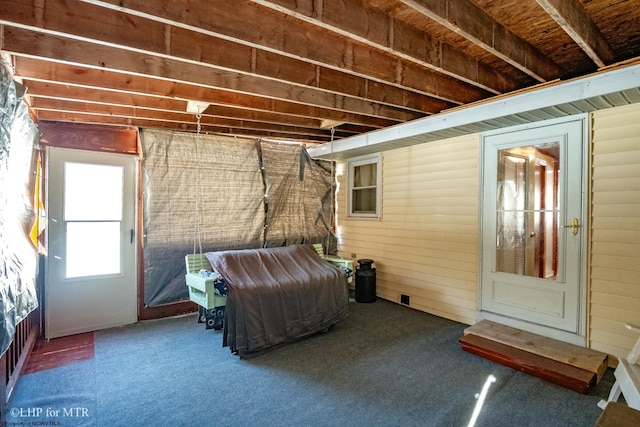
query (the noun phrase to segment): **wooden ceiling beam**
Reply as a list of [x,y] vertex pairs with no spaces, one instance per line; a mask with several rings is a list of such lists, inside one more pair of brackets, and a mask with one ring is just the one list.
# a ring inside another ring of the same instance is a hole
[[587,13],[581,3],[577,0],[537,0],[537,2],[563,29],[581,48],[594,62],[598,67],[602,67],[612,64],[616,61],[616,56],[610,45],[591,18]]
[[414,117],[414,112],[370,100],[329,92],[308,86],[304,87],[280,81],[207,66],[201,64],[184,62],[159,56],[149,57],[142,56],[137,52],[87,42],[5,25],[2,37],[5,50],[15,55],[46,58],[54,61],[144,76],[153,76],[172,81],[196,84],[211,88],[219,88],[246,94],[255,94],[281,100],[289,100],[308,105],[353,112],[371,116],[406,121]]
[[286,0],[251,0],[252,2],[309,23],[326,31],[340,35],[399,58],[403,68],[419,66],[438,72],[473,85],[495,94],[503,93],[518,89],[515,81],[463,53],[396,19],[390,18],[382,11],[368,5],[361,0],[312,0],[293,2]]
[[[104,90],[54,83],[30,80],[25,80],[24,84],[29,88],[29,93],[34,97],[83,102],[121,107],[126,106],[158,111],[185,113],[188,101],[183,100]],[[211,105],[203,112],[219,118],[236,119],[257,122],[263,122],[275,125],[282,125],[321,129],[322,121],[314,118],[300,117],[269,112],[263,112],[222,105]],[[350,131],[346,129],[340,129],[345,134],[362,133],[363,127],[356,130]],[[373,130],[372,127],[365,130]]]
[[[44,32],[79,40],[88,40],[102,45],[131,50],[142,54],[207,66],[255,78],[261,78],[340,95],[359,98],[370,101],[432,114],[453,106],[453,101],[438,99],[426,93],[419,93],[378,81],[372,83],[366,78],[350,74],[232,41],[141,17],[128,15],[123,13],[74,0],[48,0],[41,11],[42,16],[22,13],[31,6],[32,0],[5,0],[0,5],[0,22],[31,30]],[[468,102],[463,92],[458,92],[459,102]],[[472,97],[484,96],[478,93]]]
[[[197,122],[193,113],[163,111],[125,106],[110,105],[71,100],[67,100],[39,97],[33,97],[31,107],[38,113],[42,111],[53,111],[77,114],[88,114],[106,116],[115,116],[127,119],[154,120],[172,122],[182,125],[195,126]],[[330,138],[330,131],[317,128],[310,128],[273,124],[236,119],[224,118],[204,113],[201,118],[201,125],[222,128],[230,128],[269,132],[307,137],[313,136],[318,137]],[[343,137],[349,135],[337,130],[337,137]]]
[[[133,118],[118,116],[108,116],[97,114],[73,112],[40,110],[38,113],[38,120],[48,122],[60,122],[107,125],[122,127],[155,128],[182,131],[196,132],[196,124],[184,123],[171,121],[140,118]],[[202,125],[202,133],[217,133],[229,135],[284,139],[294,141],[328,142],[330,138],[312,135],[305,138],[298,137],[289,133],[267,132],[261,130],[247,129],[222,126]]]
[[[52,98],[36,95],[32,97],[31,107],[36,111],[56,111],[70,113],[93,114],[107,116],[117,116],[135,119],[162,120],[196,126],[197,120],[194,114],[180,111],[164,111],[124,105],[104,104],[71,99]],[[302,137],[319,136],[330,137],[330,132],[317,127],[296,126],[265,121],[248,120],[240,118],[220,116],[212,113],[203,113],[201,117],[201,125],[224,126],[244,129],[261,130],[269,132],[273,131],[285,134],[298,135]],[[338,129],[335,132],[334,137],[338,139],[354,135],[360,132]]]
[[533,46],[512,32],[489,15],[480,7],[469,0],[449,0],[445,2],[429,0],[398,0],[403,4],[410,7],[470,41],[541,82],[553,80],[562,76],[562,69]]
[[[200,87],[195,85],[153,78],[46,61],[25,57],[15,57],[16,70],[19,75],[28,80],[64,84],[98,91],[103,90],[135,95],[141,95],[181,100],[185,101],[192,100],[206,102],[212,105],[227,106],[261,112],[269,112],[300,117],[313,117],[323,120],[330,120],[373,128],[383,128],[399,123],[398,121],[377,118],[336,110],[322,108],[229,91]],[[416,114],[416,118],[422,115]]]
[[[456,104],[461,104],[486,97],[488,88],[474,81],[475,86],[441,73],[441,68],[427,62],[415,63],[391,54],[389,49],[372,49],[371,43],[363,43],[329,31],[319,31],[317,26],[263,8],[246,0],[217,0],[213,2],[190,2],[188,9],[175,6],[173,0],[161,0],[152,3],[145,0],[84,0],[89,3],[126,12],[131,15],[153,19],[194,32],[217,37],[262,50],[353,75],[382,84],[396,86]],[[492,91],[496,93],[511,88],[503,78],[495,82],[507,85]],[[437,62],[439,57],[436,50],[430,49],[430,58]],[[475,74],[476,65],[465,68]]]

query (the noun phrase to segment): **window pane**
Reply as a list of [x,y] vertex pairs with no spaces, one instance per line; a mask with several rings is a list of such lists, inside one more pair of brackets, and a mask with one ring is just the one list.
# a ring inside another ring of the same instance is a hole
[[374,188],[372,189],[354,189],[352,195],[352,207],[353,213],[376,213],[376,189]]
[[497,202],[500,210],[522,210],[526,208],[525,201],[527,200],[526,185],[527,158],[519,156],[505,154],[504,150],[500,150],[500,158],[498,180]]
[[121,227],[120,222],[67,222],[66,278],[112,274],[119,274],[121,269],[120,262],[120,245]]
[[64,215],[66,221],[88,220],[93,221],[107,220],[118,221],[122,219],[123,181],[123,168],[119,166],[110,166],[94,164],[74,163],[65,163],[64,190]]
[[497,271],[514,274],[524,275],[525,267],[525,249],[526,241],[525,216],[523,212],[506,211],[498,212],[497,219],[497,227],[496,266]]
[[558,142],[532,146],[526,146],[498,151],[498,171],[496,209],[496,271],[513,274],[555,280],[558,272],[558,250],[559,194],[558,170],[560,149]]
[[354,166],[354,177],[353,186],[357,188],[358,187],[365,187],[376,186],[377,176],[376,178],[377,168],[377,164],[373,163],[360,166]]

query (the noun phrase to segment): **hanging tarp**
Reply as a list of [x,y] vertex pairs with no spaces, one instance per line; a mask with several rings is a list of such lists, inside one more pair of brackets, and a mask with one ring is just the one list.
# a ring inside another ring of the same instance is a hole
[[36,294],[37,255],[27,236],[33,217],[33,213],[29,196],[29,182],[34,143],[38,137],[37,129],[29,117],[27,106],[20,98],[24,93],[24,87],[12,81],[6,69],[0,65],[0,228],[0,324],[2,328],[0,338],[0,353],[4,354],[13,339],[16,325],[38,306]]
[[267,221],[264,247],[270,247],[304,243],[322,243],[332,249],[333,243],[327,244],[328,237],[333,235],[331,231],[332,217],[332,181],[331,166],[329,162],[311,160],[303,146],[261,141],[261,148],[266,187]]
[[302,146],[245,139],[145,129],[142,133],[144,188],[144,301],[147,306],[155,306],[188,299],[188,289],[184,283],[185,265],[184,257],[188,254],[221,250],[283,246],[299,243],[323,243],[330,251],[336,244],[331,231],[334,189],[330,162],[312,160]]
[[[142,133],[144,186],[144,303],[149,307],[188,299],[188,289],[184,283],[185,266],[184,255],[194,252],[194,239],[200,241],[203,252],[227,249],[258,248],[262,245],[265,217],[263,198],[264,188],[256,140],[144,129]],[[195,252],[200,252],[200,243],[195,246]]]

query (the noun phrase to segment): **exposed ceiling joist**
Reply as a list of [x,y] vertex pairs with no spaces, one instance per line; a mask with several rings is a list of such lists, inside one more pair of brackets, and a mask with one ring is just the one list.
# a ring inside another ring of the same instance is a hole
[[15,78],[27,85],[34,113],[40,120],[127,126],[149,126],[194,132],[197,118],[185,111],[188,100],[212,105],[201,115],[202,124],[209,132],[270,136],[297,141],[329,142],[411,122],[534,86],[543,81],[559,81],[593,73],[599,66],[640,57],[640,0],[500,0],[215,0],[156,0],[1,0],[0,5],[0,52],[14,67]]
[[[309,23],[313,25],[388,53],[402,60],[402,68],[421,66],[461,80],[487,91],[497,94],[516,89],[516,83],[473,58],[449,48],[444,44],[398,20],[388,16],[385,12],[368,5],[360,0],[344,0],[340,2],[332,2],[320,1],[309,4],[302,2],[294,4],[285,0],[252,0],[253,2]],[[359,19],[352,19],[355,15]]]
[[[163,99],[163,108],[156,102],[151,102],[148,96],[94,91],[96,98],[88,97],[80,92],[78,88],[49,83],[28,80],[25,83],[36,91],[37,95],[32,96],[31,106],[39,111],[61,111],[69,115],[75,113],[87,115],[105,116],[173,122],[184,128],[193,121],[194,114],[202,113],[201,122],[204,129],[210,126],[224,127],[224,126],[255,131],[278,132],[282,134],[302,134],[311,139],[321,138],[326,134],[317,127],[322,128],[317,122],[303,117],[287,116],[270,113],[258,112],[243,109],[238,112],[236,108],[224,106],[213,106],[207,109],[209,103],[201,103],[200,110],[195,105],[191,110],[188,104],[194,102],[171,99]],[[338,137],[343,137],[361,133],[362,129],[346,127],[337,132]]]
[[537,0],[538,4],[556,21],[587,54],[600,68],[615,62],[616,56],[613,50],[605,38],[582,6],[578,0]]
[[[146,17],[201,33],[206,34],[293,58],[376,81],[380,84],[398,85],[429,94],[433,97],[454,103],[464,103],[473,98],[486,96],[486,91],[464,84],[456,79],[432,71],[442,71],[429,63],[440,53],[421,39],[419,34],[410,41],[416,44],[414,50],[423,50],[424,60],[415,59],[411,62],[400,60],[397,55],[389,55],[389,50],[380,45],[376,46],[379,50],[370,49],[372,42],[365,38],[345,37],[346,32],[330,31],[319,31],[313,20],[303,19],[304,14],[293,14],[289,9],[276,7],[269,1],[258,7],[245,0],[216,0],[217,13],[211,13],[206,4],[196,3],[186,12],[168,6],[162,7],[143,0],[86,0],[92,3],[125,11],[133,15]],[[351,19],[353,15],[346,15],[342,17],[353,22],[368,19],[372,11],[357,10],[358,20]],[[470,64],[459,64],[457,68],[475,70],[478,66],[477,61]],[[514,90],[514,86],[507,86],[498,91]],[[279,13],[274,13],[260,6],[265,6]],[[492,74],[488,68],[483,74]]]
[[401,0],[399,2],[412,8],[431,19],[502,59],[508,63],[541,82],[553,80],[559,77],[562,72],[560,67],[544,55],[529,43],[523,40],[503,25],[495,20],[480,7],[469,0],[456,0],[444,2],[436,2],[424,0]]
[[[352,123],[371,128],[380,128],[398,123],[398,121],[381,119],[344,112],[299,104],[287,101],[280,101],[254,95],[239,94],[234,92],[199,87],[195,85],[102,70],[46,61],[25,57],[17,57],[16,62],[16,69],[23,78],[35,82],[58,84],[70,92],[77,90],[76,100],[87,99],[92,101],[95,97],[111,99],[116,94],[122,97],[134,95],[139,96],[131,98],[132,102],[138,101],[140,96],[154,99],[154,103],[158,103],[157,108],[163,109],[167,100],[184,100],[178,109],[184,111],[187,99],[205,99],[218,106],[234,107],[246,111],[270,112],[299,117],[325,117],[334,120]],[[40,89],[34,85],[33,89]]]
[[59,63],[77,64],[82,66],[143,76],[152,74],[161,79],[185,83],[191,82],[207,88],[228,90],[244,94],[253,94],[284,101],[288,100],[308,105],[315,105],[330,109],[347,110],[366,115],[403,121],[416,118],[415,114],[385,103],[380,102],[357,93],[343,93],[353,88],[346,88],[342,93],[323,90],[311,85],[303,85],[243,72],[224,70],[219,67],[199,62],[188,62],[168,56],[146,56],[144,61],[137,60],[142,53],[131,50],[102,45],[16,27],[4,27],[4,44],[5,50],[17,56],[36,57],[47,55],[49,59]]

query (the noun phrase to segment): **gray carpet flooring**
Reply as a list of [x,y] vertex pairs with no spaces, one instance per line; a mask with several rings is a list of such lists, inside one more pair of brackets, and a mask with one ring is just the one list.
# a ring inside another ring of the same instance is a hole
[[467,326],[379,299],[373,304],[350,303],[350,316],[329,331],[242,360],[221,346],[222,334],[197,323],[195,315],[144,322],[126,327],[95,332],[95,359],[23,376],[18,385],[9,411],[8,422],[68,426],[451,426],[467,426],[474,410],[477,396],[490,374],[497,378],[489,390],[475,426],[592,426],[600,414],[597,402],[606,396],[614,381],[610,369],[601,383],[587,395],[581,395],[462,351],[457,341]]

